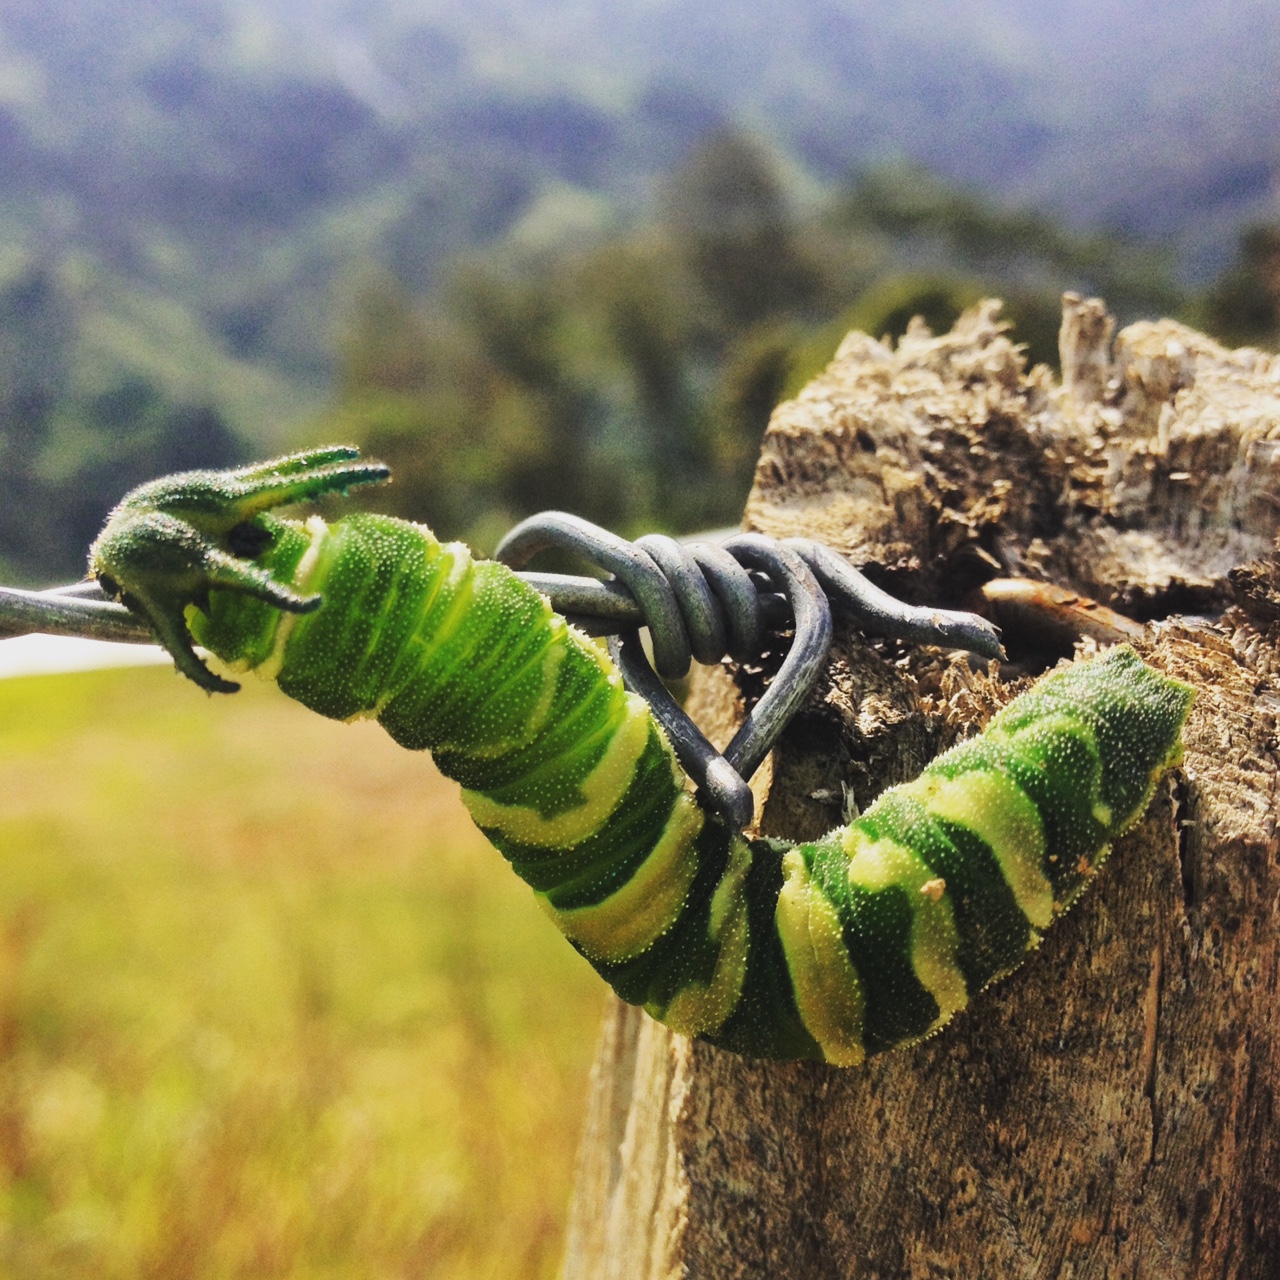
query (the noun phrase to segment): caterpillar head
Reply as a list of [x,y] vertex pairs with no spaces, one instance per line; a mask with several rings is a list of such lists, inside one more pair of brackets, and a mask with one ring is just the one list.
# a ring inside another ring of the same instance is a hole
[[240,686],[215,675],[196,654],[184,614],[189,605],[206,608],[210,589],[247,593],[287,612],[308,613],[322,604],[319,595],[301,596],[253,563],[272,538],[261,517],[273,507],[310,500],[362,484],[386,482],[390,471],[384,464],[359,461],[358,449],[348,446],[329,446],[234,470],[187,472],[159,479],[135,488],[116,506],[89,552],[89,570],[106,592],[144,617],[183,673],[210,692],[233,692]]

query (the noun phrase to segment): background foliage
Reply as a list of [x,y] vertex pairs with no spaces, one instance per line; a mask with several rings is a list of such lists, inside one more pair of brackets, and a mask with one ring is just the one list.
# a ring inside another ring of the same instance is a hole
[[225,1280],[513,1277],[550,1280],[557,1268],[587,1067],[603,1000],[599,981],[563,941],[422,754],[401,751],[373,724],[345,726],[322,720],[260,685],[217,703],[180,689],[171,671],[152,669],[0,681],[0,1266],[0,1274],[31,1280]]
[[384,452],[399,468],[393,506],[488,544],[505,521],[539,506],[567,506],[624,528],[691,526],[734,519],[768,408],[827,358],[847,324],[895,333],[914,309],[939,326],[979,292],[1001,292],[1032,359],[1052,358],[1057,295],[1065,286],[1103,293],[1122,318],[1175,311],[1238,343],[1275,341],[1274,195],[1280,110],[1273,86],[1280,31],[1270,0],[1099,7],[1077,0],[1047,11],[1030,0],[948,4],[797,0],[784,21],[725,2],[453,4],[438,0],[167,0],[8,1],[0,17],[0,570],[12,581],[77,574],[84,546],[108,504],[133,482],[173,467],[228,461],[338,434]]

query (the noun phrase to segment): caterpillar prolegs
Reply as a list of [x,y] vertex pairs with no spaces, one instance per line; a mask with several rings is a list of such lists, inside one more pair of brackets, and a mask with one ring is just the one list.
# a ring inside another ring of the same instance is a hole
[[863,816],[812,844],[748,838],[702,808],[647,702],[627,690],[609,658],[510,570],[402,520],[358,513],[333,522],[279,518],[269,509],[385,476],[385,470],[333,448],[230,473],[194,473],[144,485],[121,502],[91,551],[91,569],[108,591],[145,616],[184,672],[209,689],[236,687],[208,672],[191,647],[192,637],[234,670],[255,671],[313,710],[340,720],[372,716],[404,747],[430,750],[443,773],[459,782],[470,813],[564,933],[622,997],[677,1030],[746,1055],[852,1063],[935,1032],[991,981],[1015,967],[1090,880],[1116,837],[1141,817],[1162,771],[1176,762],[1193,691],[1148,667],[1128,648],[1052,673],[998,714],[984,734],[935,759],[915,781],[886,791]]

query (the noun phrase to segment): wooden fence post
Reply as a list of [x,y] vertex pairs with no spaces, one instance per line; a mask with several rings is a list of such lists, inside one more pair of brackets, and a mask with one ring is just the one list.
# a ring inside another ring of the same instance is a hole
[[[618,1004],[602,1033],[569,1233],[564,1280],[1084,1277],[1273,1278],[1280,1275],[1280,763],[1278,757],[1280,577],[1273,546],[1280,515],[1280,357],[1229,351],[1170,320],[1115,329],[1099,301],[1065,298],[1061,384],[1044,368],[1027,372],[988,301],[939,338],[914,326],[895,349],[851,333],[826,372],[772,416],[745,522],[770,535],[812,535],[883,571],[885,583],[913,600],[947,603],[996,574],[1049,579],[1153,623],[1139,646],[1153,663],[1198,687],[1184,766],[1160,791],[1144,823],[1119,843],[1098,884],[1026,965],[930,1041],[854,1070],[748,1061],[683,1040]],[[764,831],[810,838],[839,821],[842,783],[861,805],[980,723],[1012,694],[1005,684],[952,655],[879,649],[842,630],[825,680],[757,780]],[[721,741],[764,679],[758,670],[713,670],[693,694],[698,717]]]

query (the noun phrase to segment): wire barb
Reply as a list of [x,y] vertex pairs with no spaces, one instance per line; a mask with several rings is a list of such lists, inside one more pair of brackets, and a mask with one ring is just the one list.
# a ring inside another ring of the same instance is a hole
[[[831,641],[833,608],[853,617],[870,634],[968,650],[986,657],[1003,657],[997,628],[978,615],[906,605],[875,586],[833,549],[807,539],[776,540],[757,534],[736,534],[720,544],[682,543],[664,535],[646,535],[634,543],[567,512],[546,512],[519,523],[501,542],[494,557],[516,570],[560,612],[592,634],[612,636],[611,650],[628,688],[646,699],[707,804],[735,830],[750,823],[754,804],[748,781],[811,692],[823,669]],[[208,688],[232,688],[207,671],[176,630],[181,609],[144,608],[131,596],[124,604],[111,600],[98,582],[84,582],[39,593],[0,587],[0,637],[36,632],[165,644],[180,665]],[[385,468],[354,462],[354,451],[334,448],[231,474],[218,489],[200,472],[151,485],[171,504],[203,513],[207,506],[225,523],[264,503],[385,479]],[[740,661],[760,655],[768,635],[789,627],[795,632],[780,669],[723,753],[713,747],[661,682],[685,676],[692,661],[715,663],[728,656]],[[192,547],[215,587],[249,592],[295,613],[319,606],[318,597],[299,597],[251,563],[211,547],[201,538]],[[552,549],[567,551],[614,575],[606,580],[523,570],[538,553]],[[130,530],[135,543],[157,518],[148,511]],[[654,656],[651,666],[638,634],[647,627]],[[238,523],[230,523],[227,532],[234,543]]]
[[[874,585],[832,549],[807,539],[776,540],[757,534],[737,534],[720,544],[682,543],[663,535],[646,535],[633,543],[576,516],[551,511],[523,520],[501,541],[494,558],[519,571],[543,550],[567,551],[616,576],[606,580],[522,571],[524,579],[548,596],[553,607],[593,633],[615,636],[610,648],[628,688],[646,698],[669,737],[678,758],[713,808],[736,830],[750,821],[753,805],[747,783],[819,679],[831,643],[833,606],[850,615],[870,634],[968,650],[985,657],[1003,657],[997,628],[975,614],[906,605]],[[715,750],[658,678],[678,679],[688,671],[691,660],[712,664],[727,655],[741,661],[760,655],[768,631],[794,626],[794,636],[780,670],[723,754]],[[652,667],[644,655],[637,628],[648,627],[654,657]]]

